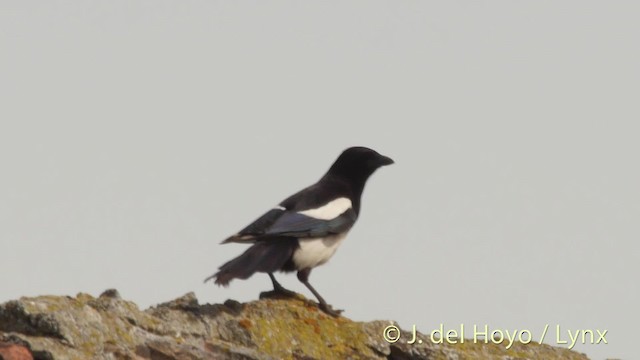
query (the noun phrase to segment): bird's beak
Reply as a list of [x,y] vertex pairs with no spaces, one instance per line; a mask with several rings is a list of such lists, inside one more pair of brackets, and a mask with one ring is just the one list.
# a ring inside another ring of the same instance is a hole
[[390,158],[386,156],[381,155],[380,162],[380,166],[384,166],[394,164],[394,161]]

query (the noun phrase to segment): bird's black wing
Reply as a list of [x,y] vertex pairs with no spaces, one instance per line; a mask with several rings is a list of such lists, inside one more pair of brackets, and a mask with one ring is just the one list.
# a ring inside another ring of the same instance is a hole
[[257,237],[264,235],[266,230],[280,218],[287,211],[282,208],[275,208],[270,210],[240,231],[236,234],[231,236],[223,241],[222,244],[231,242],[244,243],[251,243],[255,242]]
[[354,210],[350,208],[333,219],[328,220],[318,219],[296,212],[286,212],[273,223],[266,232],[266,235],[291,236],[296,237],[321,237],[346,231],[355,223],[357,216]]
[[280,237],[282,236],[303,238],[310,237],[322,237],[343,232],[351,228],[356,221],[357,215],[353,209],[349,208],[337,217],[328,220],[318,219],[297,212],[276,208],[269,211],[239,232],[223,241],[222,243],[236,242],[241,243],[253,243],[257,241]]

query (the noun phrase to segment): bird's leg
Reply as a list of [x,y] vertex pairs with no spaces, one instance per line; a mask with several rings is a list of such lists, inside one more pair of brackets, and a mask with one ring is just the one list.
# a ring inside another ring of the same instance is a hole
[[310,290],[317,299],[319,303],[319,308],[326,313],[330,315],[335,317],[339,317],[341,312],[344,310],[334,310],[311,285],[308,280],[312,268],[307,268],[302,270],[298,271],[297,276],[300,281]]
[[268,273],[269,276],[272,282],[274,288],[273,292],[274,294],[283,296],[288,297],[296,297],[297,295],[298,294],[293,291],[289,290],[285,288],[276,280],[274,275],[272,274],[274,273]]

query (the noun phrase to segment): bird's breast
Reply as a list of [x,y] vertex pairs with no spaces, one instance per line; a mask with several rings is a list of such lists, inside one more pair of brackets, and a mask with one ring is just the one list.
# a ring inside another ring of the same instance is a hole
[[293,258],[293,262],[298,270],[315,267],[326,263],[334,254],[339,246],[346,236],[347,232],[343,233],[319,238],[299,239],[299,248],[294,251]]

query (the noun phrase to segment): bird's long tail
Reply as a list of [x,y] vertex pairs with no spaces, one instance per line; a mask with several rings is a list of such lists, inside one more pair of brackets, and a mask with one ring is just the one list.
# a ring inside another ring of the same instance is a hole
[[290,238],[284,238],[280,239],[271,239],[258,242],[253,245],[239,256],[231,260],[219,267],[219,271],[205,280],[215,279],[217,285],[227,286],[233,278],[243,279],[247,279],[256,272],[274,272],[281,269],[290,258],[298,245],[297,240]]

